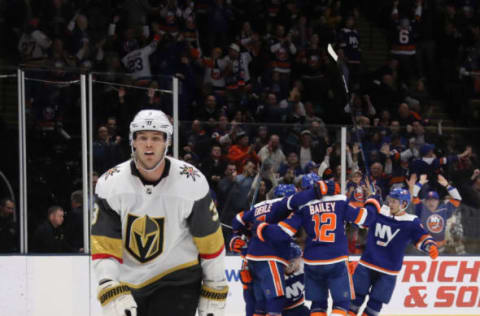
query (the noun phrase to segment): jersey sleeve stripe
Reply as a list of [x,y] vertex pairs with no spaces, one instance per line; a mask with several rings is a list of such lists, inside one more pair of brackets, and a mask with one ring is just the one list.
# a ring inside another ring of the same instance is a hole
[[347,312],[343,310],[337,309],[333,309],[331,315],[334,316],[346,316],[347,314]]
[[93,235],[91,236],[92,250],[92,256],[97,255],[103,255],[110,256],[116,258],[122,258],[122,239],[118,238],[114,238],[103,236]]
[[359,211],[358,215],[354,222],[355,224],[359,225],[363,225],[367,216],[367,212],[365,208],[360,208]]
[[221,254],[224,249],[224,245],[222,245],[222,246],[216,253],[210,254],[201,254],[199,255],[201,259],[213,259],[217,257]]
[[244,223],[243,218],[244,212],[242,211],[236,215],[236,219],[244,226],[246,226],[245,221]]
[[282,230],[290,236],[294,236],[297,231],[295,228],[286,223],[282,221],[283,222],[279,222],[278,224]]
[[262,234],[262,229],[265,228],[263,227],[268,225],[268,224],[264,222],[262,222],[257,228],[257,230],[256,230],[258,238],[263,242],[265,242],[264,238]]
[[427,240],[433,240],[431,236],[428,234],[423,234],[415,245],[417,249],[422,250],[422,248],[424,244]]
[[103,259],[113,258],[119,262],[121,264],[123,263],[123,259],[120,258],[109,254],[92,254],[92,260],[96,260]]
[[368,204],[372,204],[376,208],[378,213],[380,213],[381,207],[378,201],[372,198],[370,198],[365,201],[365,205]]
[[324,181],[318,181],[318,182],[322,195],[326,195],[328,191],[328,188]]
[[218,256],[218,253],[223,249],[224,245],[224,241],[222,232],[220,227],[213,233],[202,237],[193,237],[193,240],[201,256],[211,256],[213,255]]
[[349,260],[347,256],[341,256],[335,258],[324,260],[312,260],[304,258],[304,260],[306,264],[315,265],[322,265],[335,263]]
[[286,307],[284,307],[284,310],[287,310],[295,308],[303,304],[305,300],[303,296],[302,298],[301,298],[294,303]]

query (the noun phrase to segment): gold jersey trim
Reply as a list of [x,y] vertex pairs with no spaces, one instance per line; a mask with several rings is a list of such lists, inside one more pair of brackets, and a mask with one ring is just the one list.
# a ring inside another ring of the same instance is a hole
[[154,277],[139,284],[134,284],[126,282],[122,282],[125,284],[134,289],[139,289],[149,285],[161,279],[171,273],[197,265],[199,262],[197,258],[196,260],[179,265],[171,268]]
[[99,254],[108,254],[118,258],[122,258],[123,249],[122,240],[118,238],[107,237],[105,236],[92,235],[91,237],[92,251],[92,255]]
[[219,226],[218,229],[213,233],[203,237],[193,237],[193,240],[198,250],[201,255],[205,255],[214,254],[221,250],[224,246],[224,241],[222,232]]

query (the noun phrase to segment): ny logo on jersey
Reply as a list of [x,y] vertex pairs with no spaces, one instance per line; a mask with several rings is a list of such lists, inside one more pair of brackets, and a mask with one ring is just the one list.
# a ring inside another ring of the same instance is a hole
[[164,217],[152,217],[145,215],[142,217],[128,214],[126,228],[125,248],[132,256],[140,262],[143,263],[149,262],[158,256],[163,252],[164,242]]
[[[393,238],[397,235],[400,230],[401,229],[396,229],[394,233],[392,235],[391,227],[387,225],[384,225],[380,223],[376,223],[375,232],[375,237],[382,239],[382,240],[376,240],[376,244],[380,246],[387,247]],[[386,238],[386,241],[381,241],[385,240]]]

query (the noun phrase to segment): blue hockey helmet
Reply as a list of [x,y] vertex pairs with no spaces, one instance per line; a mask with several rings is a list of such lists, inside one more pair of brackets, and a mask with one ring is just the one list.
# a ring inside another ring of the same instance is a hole
[[394,189],[390,191],[389,196],[391,198],[399,200],[402,205],[404,201],[405,203],[406,201],[406,206],[402,208],[406,208],[410,202],[411,199],[410,194],[408,190],[403,188],[394,188]]
[[302,176],[301,184],[301,188],[304,190],[308,189],[314,186],[316,182],[320,181],[321,179],[319,175],[315,173],[310,173]]
[[284,197],[289,196],[295,193],[296,191],[295,186],[292,184],[280,184],[276,186],[274,190],[274,196],[278,198],[279,197]]

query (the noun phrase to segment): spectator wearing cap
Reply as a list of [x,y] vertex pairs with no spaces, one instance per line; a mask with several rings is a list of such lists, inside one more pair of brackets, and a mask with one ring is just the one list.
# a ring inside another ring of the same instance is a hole
[[267,145],[263,146],[260,150],[258,154],[262,163],[268,160],[271,166],[272,173],[277,173],[281,165],[286,162],[286,158],[281,148],[280,143],[280,139],[278,135],[274,134],[270,136],[270,139]]
[[303,130],[300,134],[300,144],[297,148],[296,151],[299,158],[301,168],[305,168],[306,164],[310,161],[321,161],[323,154],[321,149],[317,146],[313,146],[312,141],[312,135],[309,129]]
[[226,60],[222,58],[222,48],[217,47],[212,49],[211,56],[202,58],[201,63],[205,70],[203,85],[210,85],[214,93],[220,95],[224,95],[226,85],[225,80]]
[[[436,174],[440,173],[440,168],[465,157],[469,157],[471,154],[471,147],[467,146],[464,152],[460,154],[437,158],[434,152],[435,145],[428,143],[424,143],[420,148],[420,158],[413,160],[411,164],[410,173],[418,175],[426,174],[428,177],[428,179],[436,179]],[[434,180],[431,184],[435,184]]]
[[243,131],[236,133],[236,144],[231,146],[228,153],[227,158],[230,162],[235,164],[239,173],[243,173],[243,168],[247,161],[251,160],[255,162],[259,162],[259,158],[254,150],[253,145],[249,145],[249,136]]
[[[456,219],[455,214],[459,206],[462,199],[457,189],[449,184],[447,180],[442,175],[438,175],[437,180],[439,184],[447,190],[449,197],[448,201],[440,201],[439,194],[435,191],[431,190],[427,192],[423,200],[419,199],[419,194],[422,188],[428,181],[427,175],[422,174],[414,186],[413,191],[413,203],[415,206],[415,213],[420,220],[423,226],[430,234],[434,239],[439,247],[441,253],[446,251],[447,235],[450,234],[455,244],[453,246],[453,253],[462,255],[465,251],[463,245],[463,228],[460,222]],[[410,181],[414,182],[418,178],[413,174]],[[447,223],[450,219],[454,223],[449,225]],[[449,229],[447,232],[447,226]]]

